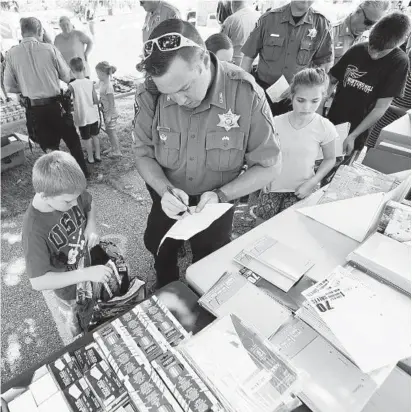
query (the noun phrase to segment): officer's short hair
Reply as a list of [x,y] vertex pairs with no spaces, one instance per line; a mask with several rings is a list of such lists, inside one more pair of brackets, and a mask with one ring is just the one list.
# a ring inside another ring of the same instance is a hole
[[306,68],[302,70],[295,74],[290,85],[290,97],[292,98],[295,94],[298,86],[304,86],[308,87],[317,86],[323,86],[323,93],[325,94],[328,88],[329,82],[329,76],[323,68],[317,67],[319,68]]
[[70,67],[70,69],[74,72],[78,72],[76,73],[83,72],[85,68],[83,61],[84,60],[80,57],[74,57],[76,58],[72,58],[69,63]]
[[375,9],[380,11],[385,12],[389,9],[390,5],[390,1],[388,0],[365,0],[357,7],[361,7],[364,9],[366,8],[371,9]]
[[20,21],[20,26],[22,35],[27,33],[31,33],[36,34],[41,32],[42,28],[41,21],[34,17],[27,17],[25,18],[21,18]]
[[156,44],[153,46],[153,50],[151,55],[141,63],[137,65],[137,69],[141,71],[145,70],[147,74],[154,77],[161,77],[167,72],[172,62],[177,56],[189,63],[191,62],[196,58],[203,59],[205,63],[209,61],[209,57],[206,51],[205,43],[196,29],[191,23],[178,19],[170,19],[162,22],[153,30],[149,38],[149,40],[153,39],[168,33],[179,33],[200,46],[201,47],[184,47],[178,50],[163,52],[158,49]]
[[52,197],[64,194],[81,194],[86,188],[87,184],[85,176],[77,162],[69,153],[61,151],[54,151],[40,157],[34,164],[32,175],[32,181],[34,189],[36,193],[44,193],[45,196]]
[[232,42],[228,36],[226,34],[222,33],[217,33],[208,37],[208,38],[205,43],[207,50],[215,54],[220,50],[228,50],[232,48],[233,48]]
[[369,44],[374,50],[381,51],[397,47],[404,43],[411,30],[411,23],[409,18],[406,14],[396,11],[381,18],[372,29],[369,38]]

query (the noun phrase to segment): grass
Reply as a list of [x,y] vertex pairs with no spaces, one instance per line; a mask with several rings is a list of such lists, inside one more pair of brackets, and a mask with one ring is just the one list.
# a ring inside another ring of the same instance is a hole
[[[32,169],[34,163],[43,153],[39,146],[35,145],[32,153],[28,147],[25,149],[26,164],[2,172],[1,181],[2,188],[1,193],[1,218],[11,217],[25,212],[31,199],[34,194],[31,181]],[[133,102],[134,96],[120,97],[116,100],[119,116],[117,129],[123,157],[119,159],[111,159],[103,156],[101,164],[89,165],[91,176],[89,180],[90,183],[103,182],[107,183],[116,178],[128,172],[135,167],[131,147],[131,124],[133,117]],[[102,150],[111,146],[107,136],[102,130],[100,136],[101,140]],[[13,130],[18,133],[27,134],[25,124]],[[61,146],[62,150],[67,150],[62,141]]]

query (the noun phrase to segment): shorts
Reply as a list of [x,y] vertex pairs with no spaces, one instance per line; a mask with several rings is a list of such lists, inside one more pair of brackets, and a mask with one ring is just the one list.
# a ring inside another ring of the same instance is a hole
[[64,300],[55,294],[54,293],[55,298],[58,308],[59,312],[63,318],[66,326],[69,328],[72,337],[74,337],[81,333],[81,330],[77,315],[78,310],[77,309],[77,304],[75,299],[71,300]]
[[82,139],[84,140],[88,140],[93,136],[97,136],[99,133],[99,127],[98,122],[95,122],[95,123],[84,126],[79,127],[80,134]]
[[262,190],[258,199],[258,204],[255,211],[256,216],[264,220],[268,220],[284,210],[290,207],[301,200],[292,192],[272,192],[264,193]]
[[115,129],[117,124],[117,121],[118,117],[112,117],[109,122],[107,121],[105,116],[103,115],[106,130],[109,129]]

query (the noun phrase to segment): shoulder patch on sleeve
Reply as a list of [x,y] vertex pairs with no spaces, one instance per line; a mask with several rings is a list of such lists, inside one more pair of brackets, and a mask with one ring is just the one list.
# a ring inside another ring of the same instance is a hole
[[258,94],[259,98],[261,98],[264,94],[264,92],[262,88],[257,84],[253,76],[245,71],[240,69],[238,69],[237,66],[233,66],[237,68],[233,68],[231,68],[227,71],[227,75],[230,79],[234,80],[238,80],[242,82],[246,82],[250,84],[254,91]]

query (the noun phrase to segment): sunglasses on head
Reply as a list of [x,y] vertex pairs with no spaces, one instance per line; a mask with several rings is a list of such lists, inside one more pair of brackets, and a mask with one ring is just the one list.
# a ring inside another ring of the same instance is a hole
[[364,17],[364,25],[367,27],[371,27],[376,24],[376,21],[373,21],[371,20],[367,17],[365,12],[363,8],[361,7],[359,8],[362,10]]
[[144,59],[148,58],[152,54],[154,45],[154,43],[161,52],[177,50],[183,47],[197,47],[202,48],[201,46],[179,33],[168,33],[158,37],[154,39],[147,40],[144,44],[143,49]]

